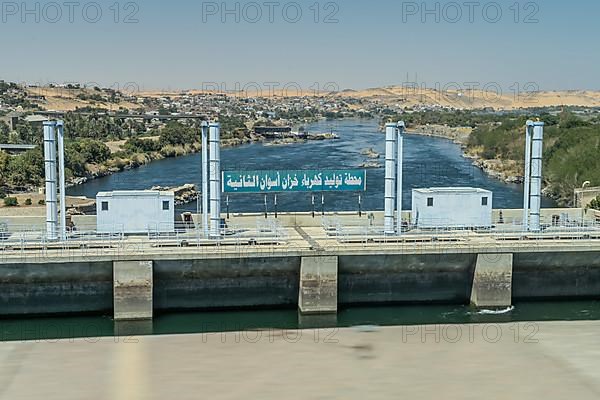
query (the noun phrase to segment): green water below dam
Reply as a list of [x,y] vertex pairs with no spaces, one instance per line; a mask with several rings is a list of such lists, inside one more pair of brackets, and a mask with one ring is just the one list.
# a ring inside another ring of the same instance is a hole
[[127,340],[125,336],[140,334],[147,335],[189,334],[202,333],[249,331],[279,329],[352,327],[357,326],[447,325],[463,323],[474,324],[487,324],[521,322],[596,320],[600,319],[600,300],[582,301],[540,302],[521,302],[506,310],[479,310],[463,305],[415,305],[352,307],[340,309],[337,316],[300,317],[296,309],[252,310],[197,312],[175,312],[156,315],[153,321],[127,322],[115,323],[112,318],[105,316],[82,316],[16,319],[0,319],[0,341],[47,341],[85,338],[92,343],[102,338],[115,337],[115,342],[123,342]]

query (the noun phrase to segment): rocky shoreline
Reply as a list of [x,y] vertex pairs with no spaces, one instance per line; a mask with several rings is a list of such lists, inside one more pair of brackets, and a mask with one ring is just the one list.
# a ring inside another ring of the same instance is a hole
[[482,170],[492,177],[510,184],[523,184],[525,178],[521,175],[516,175],[514,172],[518,167],[516,162],[509,160],[503,160],[495,159],[493,160],[483,159],[474,154],[464,153],[463,157],[470,159],[473,165]]
[[300,137],[289,137],[279,138],[271,140],[264,139],[265,143],[265,146],[283,146],[293,144],[302,143],[306,143],[310,141],[315,141],[332,140],[337,139],[337,136],[331,133],[322,133],[318,134],[310,134],[306,136]]
[[425,136],[439,137],[452,140],[455,143],[461,145],[461,147],[466,148],[468,140],[473,130],[471,127],[451,127],[443,125],[418,125],[412,130],[406,132],[412,134],[424,135]]
[[[196,144],[191,146],[183,148],[182,154],[176,154],[172,156],[165,156],[158,152],[142,154],[141,161],[138,157],[119,167],[101,168],[97,166],[91,169],[87,175],[82,177],[76,177],[69,179],[66,183],[66,187],[71,187],[84,184],[92,180],[113,175],[113,174],[130,170],[135,169],[161,159],[184,156],[197,153],[202,150],[200,144]],[[221,148],[235,147],[240,145],[264,141],[264,137],[255,134],[251,134],[243,138],[234,138],[222,140]]]
[[[150,163],[150,162],[166,158],[184,156],[197,153],[202,150],[199,143],[195,143],[190,146],[182,147],[182,154],[175,154],[171,156],[164,156],[159,152],[140,154],[140,157],[135,157],[120,167],[101,168],[96,165],[85,177],[77,177],[69,179],[66,183],[67,187],[71,187],[84,184],[92,180],[112,175],[121,172],[141,167]],[[274,140],[266,143],[271,146],[297,143],[304,143],[311,141],[332,140],[338,137],[330,133],[314,134],[306,138],[287,138]],[[264,142],[267,140],[262,136],[252,133],[242,138],[235,138],[223,139],[221,143],[221,148],[228,148],[253,143]]]
[[176,206],[188,204],[194,202],[200,198],[200,193],[194,184],[186,184],[176,187],[168,187],[154,186],[149,190],[158,191],[165,191],[174,192],[174,201]]
[[482,158],[475,149],[469,149],[467,145],[468,140],[474,128],[467,127],[450,127],[442,125],[426,125],[422,126],[417,126],[412,130],[407,133],[448,139],[461,146],[463,153],[463,157],[470,159],[473,165],[492,177],[510,184],[522,184],[524,179],[519,173],[521,168],[518,163],[512,160],[488,159]]
[[[452,140],[456,144],[460,145],[463,152],[463,156],[471,161],[474,166],[482,170],[488,175],[505,183],[522,185],[524,182],[524,178],[522,174],[522,164],[513,160],[491,159],[481,158],[479,149],[470,148],[466,145],[473,128],[454,128],[446,126],[434,125],[428,125],[426,126],[418,126],[413,130],[406,133],[438,137]],[[542,188],[542,193],[546,196],[554,200],[560,205],[566,205],[570,204],[570,199],[566,199],[559,197],[553,189],[552,184],[547,184]]]

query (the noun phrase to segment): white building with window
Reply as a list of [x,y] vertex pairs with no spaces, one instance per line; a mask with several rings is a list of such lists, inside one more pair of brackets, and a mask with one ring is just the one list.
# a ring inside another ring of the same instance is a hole
[[128,234],[144,234],[150,232],[175,232],[174,192],[156,191],[145,190],[147,191],[128,191],[98,192],[96,199],[97,221],[97,231],[101,233],[122,232]]
[[457,188],[433,188],[413,189],[412,194],[412,205],[411,222],[415,227],[427,229],[448,227],[453,228],[487,228],[492,226],[492,205],[493,195],[491,191],[477,188],[461,187]]

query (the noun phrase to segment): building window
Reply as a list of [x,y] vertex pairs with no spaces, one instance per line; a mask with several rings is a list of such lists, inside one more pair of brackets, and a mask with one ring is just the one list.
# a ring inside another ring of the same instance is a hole
[[430,197],[431,198],[427,198],[427,206],[429,207],[433,207],[434,203],[434,198]]
[[101,210],[104,211],[108,211],[109,209],[109,203],[106,201],[102,201],[101,206]]
[[162,210],[166,210],[165,211],[170,209],[170,201],[163,201],[162,204]]
[[482,197],[481,205],[483,206],[487,206],[488,204],[488,197]]

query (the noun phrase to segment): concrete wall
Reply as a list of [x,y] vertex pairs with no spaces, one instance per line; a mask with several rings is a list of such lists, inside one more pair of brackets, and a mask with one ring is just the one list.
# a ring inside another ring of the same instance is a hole
[[[330,220],[335,219],[345,226],[363,226],[369,223],[368,215],[373,214],[373,225],[379,226],[383,226],[384,222],[384,211],[364,211],[361,218],[357,212],[326,213],[325,218]],[[320,213],[316,213],[313,219],[311,213],[278,213],[278,221],[284,226],[321,227],[323,219]],[[543,223],[551,223],[553,215],[567,215],[570,220],[580,220],[583,211],[579,208],[553,208],[553,209],[541,209],[541,218]],[[523,215],[522,209],[494,209],[492,212],[492,224],[498,224],[501,212],[505,224],[521,223]],[[254,225],[258,219],[264,220],[264,214],[259,213],[249,214],[234,214],[232,213],[227,221],[231,224],[248,225]],[[410,221],[412,217],[412,211],[405,210],[403,213],[403,220]],[[588,220],[592,220],[596,217],[593,212],[589,211],[583,216]],[[201,221],[201,216],[193,215],[195,223]],[[274,218],[274,214],[270,213],[268,218]]]
[[339,287],[338,300],[341,305],[374,303],[427,302],[450,303],[464,304],[469,302],[476,257],[474,254],[451,254],[447,255],[400,255],[378,256],[339,256]]
[[[288,226],[293,227],[297,226],[304,227],[318,227],[322,226],[323,219],[320,212],[315,212],[315,218],[312,217],[312,213],[278,213],[277,220],[284,226]],[[383,226],[383,211],[377,211],[373,212],[363,212],[360,218],[357,212],[352,212],[326,213],[325,218],[330,219],[334,218],[346,225],[365,225],[369,223],[368,215],[373,213],[373,224]],[[264,220],[264,214],[258,213],[252,214],[231,214],[227,222],[233,225],[255,225],[257,220]],[[274,214],[270,213],[268,218],[274,218]],[[201,220],[194,216],[195,221]],[[407,218],[411,213],[406,213]]]
[[520,300],[536,300],[566,298],[600,298],[600,252],[569,252],[565,253],[529,253],[515,254],[513,260],[513,299]]
[[574,190],[574,199],[576,207],[585,207],[589,205],[596,197],[600,196],[600,187],[589,187],[584,189],[578,188]]
[[[0,223],[6,223],[10,231],[20,231],[45,230],[45,216],[0,216]],[[82,216],[76,215],[72,217],[72,221],[75,226],[80,229],[87,229],[85,230],[95,229],[96,225],[96,216],[80,215]]]
[[297,304],[299,287],[300,257],[275,257],[268,258],[219,259],[205,260],[155,260],[154,265],[154,299],[155,309],[179,309],[276,306],[292,306]]
[[[555,208],[551,209],[541,209],[541,219],[542,223],[551,223],[553,215],[557,215],[561,217],[566,216],[572,221],[577,221],[581,219],[582,215],[582,210],[579,208]],[[493,211],[492,222],[497,225],[500,219],[500,214],[502,211],[502,217],[505,224],[509,224],[516,223],[520,224],[523,218],[523,209],[494,209]],[[588,211],[587,213],[584,213],[584,218],[589,221],[595,220],[592,212]]]
[[[154,259],[153,278],[154,289],[153,296],[154,310],[239,308],[244,307],[293,307],[298,305],[301,256],[279,257],[264,256],[253,258],[223,258],[204,260]],[[410,255],[341,255],[338,259],[338,305],[400,303],[426,303],[469,304],[478,254],[414,254]],[[16,315],[101,312],[113,315],[113,261],[81,262],[48,260],[47,263],[26,263],[0,264],[0,316]],[[513,257],[512,300],[600,298],[600,252],[548,252],[544,253],[515,253]]]
[[95,262],[61,263],[49,262],[47,263],[32,263],[0,264],[0,316],[14,315],[76,313],[93,312],[103,312],[110,313],[113,307],[113,262]]

